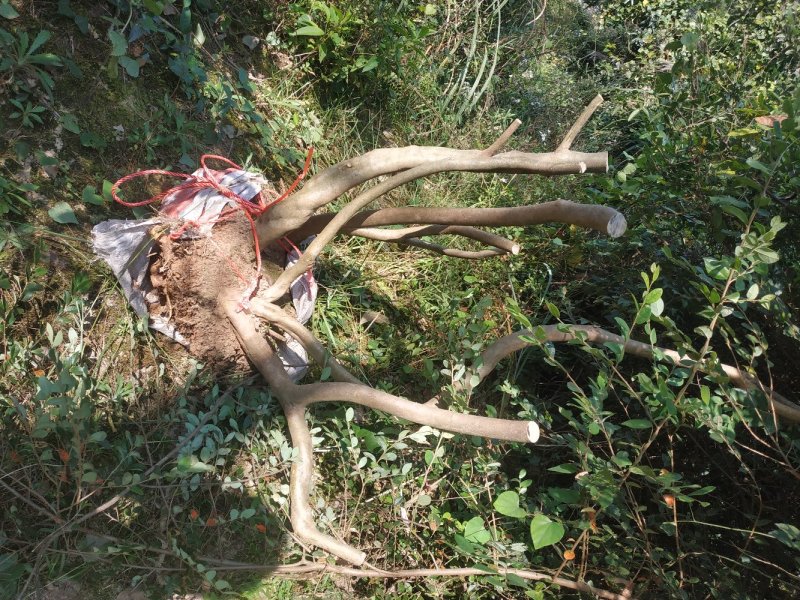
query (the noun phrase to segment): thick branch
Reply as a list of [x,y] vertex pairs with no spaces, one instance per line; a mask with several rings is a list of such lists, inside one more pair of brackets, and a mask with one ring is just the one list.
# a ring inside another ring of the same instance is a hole
[[309,500],[313,478],[313,448],[311,435],[305,420],[305,407],[293,401],[297,387],[286,374],[282,364],[264,338],[258,334],[252,317],[238,310],[238,300],[224,301],[225,310],[247,355],[262,375],[281,404],[286,417],[292,443],[298,450],[298,455],[292,466],[290,478],[290,517],[295,534],[304,542],[315,545],[332,554],[355,565],[364,564],[366,554],[345,543],[321,532],[316,528]]
[[[483,352],[481,367],[476,371],[481,381],[492,372],[501,359],[531,344],[523,338],[554,342],[567,342],[576,338],[579,332],[585,335],[586,341],[595,345],[606,343],[622,344],[624,351],[638,357],[649,358],[661,355],[675,365],[694,365],[696,361],[673,350],[658,348],[646,343],[630,340],[597,327],[576,325],[569,325],[570,332],[560,331],[557,325],[549,325],[530,330],[524,330],[506,336],[496,341]],[[756,379],[733,366],[721,364],[720,368],[735,386],[745,390],[757,389],[763,391],[776,414],[792,422],[800,422],[800,407],[766,386]]]
[[462,150],[434,147],[411,147],[379,149],[330,167],[310,180],[303,189],[274,207],[258,220],[259,242],[263,248],[298,228],[320,208],[331,202],[347,191],[369,180],[388,173],[414,171],[413,175],[375,195],[373,199],[400,185],[421,177],[447,171],[521,173],[550,175],[592,173],[606,173],[608,164],[607,153],[583,153],[570,151],[536,154],[513,151],[487,157],[481,150]]
[[[611,207],[581,204],[559,199],[554,201],[533,205],[502,208],[450,208],[402,207],[360,212],[350,219],[342,229],[343,233],[351,233],[361,228],[370,228],[383,226],[421,223],[428,224],[477,227],[526,226],[548,223],[566,223],[595,230],[615,238],[620,236],[627,230],[627,223],[623,215]],[[313,216],[308,222],[290,236],[297,241],[319,232],[335,217],[335,212]]]
[[579,173],[606,173],[608,166],[607,153],[577,153],[568,148],[603,99],[598,95],[579,117],[555,152],[539,154],[516,152],[497,154],[521,123],[516,119],[490,147],[484,150],[462,150],[438,147],[425,147],[411,146],[403,148],[377,149],[355,158],[344,161],[326,169],[309,180],[302,190],[275,206],[258,220],[258,235],[260,246],[265,247],[299,228],[319,209],[355,187],[380,176],[418,168],[426,165],[437,164],[441,167],[422,172],[405,181],[443,171],[504,172],[552,175]]
[[[233,326],[245,352],[261,373],[280,402],[286,416],[292,443],[298,450],[298,456],[292,466],[290,492],[292,527],[299,538],[353,564],[362,565],[365,559],[365,554],[346,543],[320,532],[315,525],[309,501],[313,477],[313,448],[311,435],[305,419],[305,407],[317,402],[341,401],[352,402],[389,413],[404,419],[448,431],[503,440],[535,443],[539,437],[539,426],[533,422],[510,421],[452,412],[427,405],[420,404],[371,388],[360,383],[318,383],[299,386],[293,383],[286,374],[281,363],[265,339],[259,335],[253,317],[240,310],[235,291],[232,297],[222,300],[228,317]],[[285,317],[277,314],[279,307],[256,301],[252,304],[257,312],[297,338],[315,360],[320,360],[336,369],[337,377],[349,381],[356,379],[325,353],[318,341],[302,325],[289,323]]]
[[388,413],[406,420],[450,432],[508,441],[527,443],[535,443],[540,436],[539,427],[535,422],[515,421],[454,412],[426,404],[421,404],[362,385],[332,382],[308,384],[298,387],[293,401],[306,406],[320,402],[351,402]]

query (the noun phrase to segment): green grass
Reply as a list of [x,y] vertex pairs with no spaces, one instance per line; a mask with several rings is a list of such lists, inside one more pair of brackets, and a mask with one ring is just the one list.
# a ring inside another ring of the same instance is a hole
[[[582,107],[598,91],[608,99],[575,145],[580,150],[610,150],[610,176],[543,178],[449,173],[403,187],[376,202],[376,206],[511,206],[560,198],[613,205],[627,214],[630,232],[618,241],[559,224],[502,231],[523,244],[523,255],[480,262],[459,261],[382,243],[339,237],[316,266],[322,292],[311,327],[320,340],[364,382],[418,401],[442,394],[459,410],[542,421],[549,436],[534,448],[433,432],[349,405],[320,405],[312,411],[318,473],[313,500],[320,528],[366,551],[372,564],[387,569],[499,565],[541,570],[620,591],[617,579],[632,580],[639,596],[793,597],[800,549],[797,428],[772,425],[762,397],[733,390],[721,377],[705,377],[576,345],[532,348],[503,363],[470,397],[451,392],[452,376],[492,340],[530,323],[589,322],[617,330],[643,314],[649,288],[663,289],[664,312],[638,320],[632,337],[654,335],[665,346],[699,349],[711,311],[722,308],[711,354],[751,370],[790,397],[796,387],[798,268],[794,236],[798,148],[792,80],[797,14],[768,7],[736,15],[735,27],[725,28],[726,9],[702,5],[692,26],[684,3],[673,0],[586,10],[572,1],[552,2],[536,24],[530,2],[504,3],[497,66],[488,77],[496,41],[496,5],[402,3],[395,19],[376,20],[386,5],[352,0],[343,4],[373,29],[362,31],[322,20],[319,5],[274,1],[230,7],[199,1],[172,15],[163,2],[14,4],[18,19],[0,18],[11,40],[49,30],[43,73],[55,80],[51,96],[31,65],[0,66],[0,98],[36,105],[42,122],[24,124],[7,101],[0,114],[0,435],[0,598],[30,595],[52,582],[75,580],[83,597],[112,598],[133,585],[154,598],[198,592],[206,597],[283,598],[563,597],[557,586],[502,578],[366,580],[329,575],[293,580],[256,572],[226,571],[223,560],[260,565],[329,559],[292,538],[287,502],[292,449],[278,403],[247,369],[219,373],[152,331],[129,310],[111,273],[91,255],[90,228],[100,220],[141,215],[110,203],[107,187],[120,176],[148,167],[192,171],[202,153],[219,153],[286,183],[294,178],[309,145],[315,145],[314,171],[379,146],[418,144],[486,148],[515,116],[524,120],[509,149],[551,151]],[[708,259],[732,261],[743,230],[768,237],[774,215],[790,224],[759,250],[739,250],[739,296],[713,301],[725,280],[714,278]],[[321,59],[319,41],[294,35],[305,13],[343,38]],[[534,550],[529,524],[539,513],[563,525],[566,534],[554,544]],[[657,68],[662,57],[636,35],[672,42],[670,80]],[[526,517],[503,516],[494,503],[502,492],[515,494]],[[786,129],[757,129],[754,116],[789,113]],[[754,34],[741,70],[730,59],[742,32]],[[68,203],[78,223],[57,224],[48,212],[59,201]],[[350,68],[353,54],[381,59],[373,71]],[[382,312],[388,323],[361,324],[366,311]],[[657,283],[641,281],[654,262],[662,266]],[[142,58],[138,76],[126,71],[124,58]],[[125,496],[107,510],[91,512],[119,493]],[[679,497],[676,514],[667,508],[664,494]],[[252,51],[241,40],[246,34],[262,39]],[[740,222],[732,206],[752,218],[752,225]],[[191,435],[180,453],[158,463]],[[58,528],[92,514],[75,529]],[[466,85],[447,96],[463,73]],[[159,191],[160,181],[135,192]],[[574,546],[576,561],[561,560]]]

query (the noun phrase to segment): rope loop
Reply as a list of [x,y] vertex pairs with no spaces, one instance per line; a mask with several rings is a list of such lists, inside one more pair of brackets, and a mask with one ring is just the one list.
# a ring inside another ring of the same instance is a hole
[[[125,176],[116,181],[111,189],[112,198],[120,205],[130,208],[139,207],[161,202],[170,195],[186,190],[198,190],[212,188],[225,197],[233,201],[236,207],[227,209],[209,223],[213,224],[228,218],[239,209],[244,213],[250,225],[254,243],[256,258],[256,274],[254,279],[249,281],[235,266],[229,257],[225,257],[235,275],[247,285],[246,298],[249,299],[255,293],[262,269],[261,255],[255,221],[272,207],[288,198],[308,173],[314,151],[313,147],[309,147],[302,171],[298,175],[286,191],[279,195],[273,191],[262,190],[251,200],[247,200],[220,183],[216,172],[208,167],[207,161],[215,159],[228,165],[223,174],[233,170],[243,170],[240,166],[224,156],[209,154],[202,155],[200,159],[201,173],[192,175],[183,173],[157,169],[141,170]],[[171,177],[185,181],[149,198],[139,201],[125,201],[118,194],[122,185],[135,179],[154,175]],[[176,240],[181,237],[186,230],[199,227],[199,222],[186,219],[170,235],[171,239]],[[275,197],[268,202],[264,198],[265,194],[270,194]],[[292,248],[297,249],[289,240],[285,238]]]

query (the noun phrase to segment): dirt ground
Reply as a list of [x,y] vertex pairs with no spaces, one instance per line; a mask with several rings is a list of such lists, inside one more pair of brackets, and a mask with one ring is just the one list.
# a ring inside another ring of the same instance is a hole
[[[248,285],[256,275],[254,247],[250,226],[243,214],[215,225],[212,237],[173,240],[166,234],[157,241],[157,254],[151,262],[150,278],[159,299],[149,306],[151,314],[166,316],[189,342],[189,352],[214,367],[233,366],[245,366],[247,362],[238,340],[218,302],[221,292],[228,289],[240,290],[243,296]],[[279,248],[269,248],[262,251],[262,275],[253,298],[258,298],[283,269],[286,253]],[[278,303],[291,305],[288,295]]]

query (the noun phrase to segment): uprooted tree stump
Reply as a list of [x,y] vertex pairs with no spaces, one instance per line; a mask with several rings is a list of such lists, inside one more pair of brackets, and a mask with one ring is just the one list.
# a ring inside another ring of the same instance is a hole
[[[180,242],[161,237],[159,257],[151,268],[151,279],[161,298],[161,310],[167,312],[189,339],[191,350],[202,357],[242,362],[245,355],[262,375],[286,415],[292,442],[299,452],[291,470],[291,524],[299,541],[318,547],[353,565],[363,565],[366,557],[362,551],[317,530],[309,502],[314,467],[311,435],[306,420],[306,408],[318,402],[351,402],[388,413],[400,418],[446,431],[521,443],[535,443],[541,435],[537,423],[484,417],[450,411],[430,402],[416,402],[380,391],[362,383],[333,358],[311,332],[294,319],[288,294],[291,284],[310,269],[321,252],[338,235],[355,236],[420,247],[449,256],[478,259],[520,252],[519,244],[478,227],[523,226],[555,222],[590,228],[616,238],[626,231],[625,217],[613,208],[561,200],[535,205],[506,208],[394,208],[365,210],[374,200],[403,184],[438,173],[453,171],[553,175],[607,172],[606,152],[584,153],[571,150],[571,144],[603,99],[597,96],[583,112],[553,153],[500,152],[519,124],[517,120],[486,150],[462,150],[438,147],[407,147],[375,150],[332,166],[310,179],[303,188],[269,210],[255,222],[263,263],[258,288],[244,291],[241,277],[234,276],[229,262],[252,263],[252,229],[243,216],[218,223],[213,237]],[[542,341],[565,342],[578,337],[591,344],[619,343],[631,354],[705,367],[685,356],[615,335],[596,327],[576,326],[570,328],[547,326],[506,336],[486,349],[475,375],[482,381],[504,357],[524,347],[532,337]],[[331,367],[332,382],[296,384],[289,378],[269,339],[275,329],[301,342],[313,362]],[[723,366],[724,373],[740,388],[759,388],[765,392],[775,415],[800,422],[800,408],[733,367]],[[467,237],[487,247],[477,251],[452,250],[420,238],[447,234]],[[383,179],[360,193],[337,213],[314,214],[350,190],[378,178]],[[286,240],[296,244],[312,235],[316,236],[295,265],[284,269]]]

